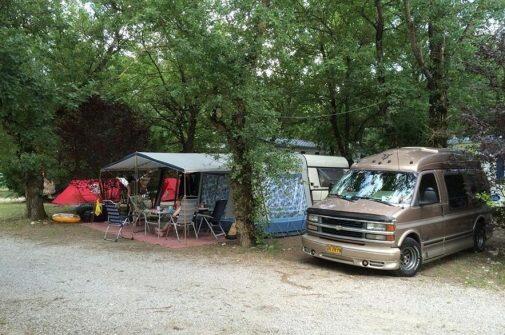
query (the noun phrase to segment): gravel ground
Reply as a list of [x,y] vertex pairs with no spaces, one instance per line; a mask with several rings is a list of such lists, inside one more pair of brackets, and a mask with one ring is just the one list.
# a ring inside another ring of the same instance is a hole
[[[456,284],[444,283],[422,276],[408,279],[392,277],[381,273],[363,274],[346,271],[344,267],[305,257],[296,262],[277,261],[269,258],[237,256],[218,257],[195,250],[195,256],[166,250],[133,253],[117,248],[109,242],[110,247],[96,248],[81,241],[71,245],[56,245],[0,235],[0,334],[210,334],[325,334],[334,333],[357,334],[369,333],[378,334],[431,334],[435,333],[456,334],[505,334],[505,292],[463,287]],[[129,241],[122,241],[118,243],[136,243]]]

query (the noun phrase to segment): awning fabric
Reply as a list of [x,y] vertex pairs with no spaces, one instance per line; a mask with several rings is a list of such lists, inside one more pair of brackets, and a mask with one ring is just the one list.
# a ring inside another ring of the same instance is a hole
[[229,156],[224,154],[220,154],[184,153],[166,153],[144,152],[137,152],[127,156],[122,159],[103,168],[102,171],[133,171],[135,167],[139,170],[148,170],[162,168],[169,168],[184,173],[204,172],[213,173],[225,173],[230,171],[227,164]]

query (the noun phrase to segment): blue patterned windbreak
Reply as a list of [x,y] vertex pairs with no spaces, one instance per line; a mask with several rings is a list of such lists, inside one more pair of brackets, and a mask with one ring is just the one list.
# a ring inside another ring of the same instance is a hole
[[291,218],[300,216],[304,216],[307,208],[307,202],[304,183],[301,172],[297,174],[289,174],[276,179],[268,178],[264,183],[264,188],[265,204],[269,219]]
[[[307,202],[304,181],[301,173],[296,174],[290,174],[277,178],[267,178],[263,183],[262,193],[265,199],[264,206],[266,217],[269,223],[265,228],[265,232],[272,234],[279,234],[283,235],[295,233],[297,234],[304,230]],[[230,185],[228,175],[218,174],[202,174],[201,200],[212,210],[217,200],[224,199],[228,199],[230,193],[229,190]],[[224,221],[233,221],[233,218],[223,217]]]
[[201,202],[205,203],[211,211],[213,209],[216,201],[223,199],[228,199],[229,195],[229,180],[228,175],[224,174],[202,174]]

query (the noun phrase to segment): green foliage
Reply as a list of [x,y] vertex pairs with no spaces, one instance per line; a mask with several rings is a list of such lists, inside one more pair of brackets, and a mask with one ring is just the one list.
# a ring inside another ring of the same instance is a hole
[[[505,228],[505,210],[504,203],[499,203],[492,200],[491,194],[487,193],[482,193],[477,195],[477,198],[484,202],[487,206],[493,209],[493,220],[495,225],[500,227]],[[502,189],[498,188],[497,191],[501,193],[502,200],[505,195]]]
[[0,164],[8,187],[19,193],[24,193],[24,188],[28,180],[36,180],[41,178],[42,173],[49,173],[55,167],[54,152],[56,141],[52,127],[52,116],[54,100],[54,85],[47,75],[43,60],[45,49],[47,45],[43,35],[48,24],[52,22],[53,7],[48,3],[12,2],[6,1],[0,15],[1,26],[0,31],[0,38],[3,42],[0,51],[0,57],[2,61],[0,69],[0,119],[7,141],[15,144],[16,151],[10,150],[6,151]]

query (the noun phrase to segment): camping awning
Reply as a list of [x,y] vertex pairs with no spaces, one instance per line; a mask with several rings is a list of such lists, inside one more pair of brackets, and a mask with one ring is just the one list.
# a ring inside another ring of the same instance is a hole
[[103,168],[102,171],[132,171],[136,169],[141,170],[147,170],[163,168],[169,168],[184,173],[204,172],[213,173],[225,173],[230,171],[227,164],[229,156],[225,154],[180,153],[166,153],[144,152],[137,152],[127,156],[122,159]]

